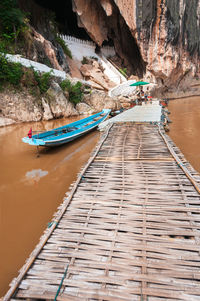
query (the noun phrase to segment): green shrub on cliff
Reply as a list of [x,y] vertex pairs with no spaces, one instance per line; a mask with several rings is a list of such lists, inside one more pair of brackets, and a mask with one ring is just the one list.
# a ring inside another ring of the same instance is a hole
[[5,50],[10,50],[10,46],[12,43],[16,49],[17,38],[20,32],[24,30],[25,27],[26,29],[26,23],[25,14],[18,8],[16,0],[1,0],[0,3],[0,40],[1,48],[5,48]]
[[20,63],[16,63],[10,62],[6,59],[5,55],[1,54],[0,55],[0,85],[2,89],[3,84],[8,83],[9,83],[15,86],[19,85],[20,82],[24,72],[23,73],[23,68],[21,64]]
[[69,101],[73,103],[73,104],[77,104],[77,103],[81,102],[81,101],[83,97],[83,86],[81,82],[77,82],[76,84],[73,84],[69,81],[71,80],[65,80],[61,82],[60,87],[61,87],[63,91],[67,90],[69,94]]
[[124,77],[127,77],[127,68],[120,68],[119,71]]
[[39,87],[39,93],[42,94],[46,93],[50,86],[52,77],[51,71],[49,72],[40,74],[40,73],[36,71],[32,68],[27,68],[23,67],[20,63],[9,62],[4,54],[0,53],[0,88],[2,89],[6,84],[10,84],[14,86],[17,88],[25,87],[29,89],[35,88],[38,89]]
[[25,15],[24,14],[17,6],[17,1],[15,0],[1,0],[0,3],[0,24],[2,29],[4,33],[9,34],[15,33],[19,28],[25,25],[24,23],[24,19]]
[[52,75],[52,71],[41,74],[38,72],[34,70],[33,69],[34,76],[40,90],[41,95],[42,94],[46,93],[50,86],[51,82]]
[[55,37],[57,38],[55,38],[58,43],[62,48],[65,54],[72,59],[72,54],[70,50],[63,39],[61,37],[57,36]]
[[89,64],[89,62],[90,62],[88,58],[84,56],[81,62],[84,66],[84,64]]

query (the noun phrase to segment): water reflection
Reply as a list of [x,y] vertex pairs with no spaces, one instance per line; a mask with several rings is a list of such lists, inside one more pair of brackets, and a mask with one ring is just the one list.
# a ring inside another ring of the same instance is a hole
[[26,180],[28,180],[30,183],[33,179],[34,183],[36,181],[38,182],[40,179],[41,178],[47,175],[48,173],[48,171],[44,171],[40,169],[36,169],[26,172],[26,176],[25,174]]

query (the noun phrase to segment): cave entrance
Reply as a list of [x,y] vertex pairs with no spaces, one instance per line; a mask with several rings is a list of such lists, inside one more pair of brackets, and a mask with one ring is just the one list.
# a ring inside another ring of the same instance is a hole
[[72,1],[73,0],[59,0],[55,1],[43,0],[35,0],[36,3],[44,8],[51,10],[55,15],[55,20],[58,25],[59,30],[62,34],[71,36],[75,37],[79,39],[91,41],[91,39],[85,29],[78,26],[78,21],[77,16],[75,12],[73,12]]

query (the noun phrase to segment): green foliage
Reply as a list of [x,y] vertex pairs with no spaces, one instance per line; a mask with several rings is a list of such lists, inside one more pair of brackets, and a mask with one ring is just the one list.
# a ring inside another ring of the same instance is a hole
[[63,50],[66,55],[72,59],[72,54],[70,50],[64,40],[58,36],[56,36],[56,41],[59,43]]
[[83,64],[89,64],[89,59],[88,58],[84,56],[81,62]]
[[1,0],[0,3],[0,24],[2,29],[5,34],[12,35],[16,34],[20,27],[22,27],[25,25],[24,20],[25,16],[23,12],[17,7],[17,1],[15,0]]
[[19,85],[20,82],[24,72],[23,71],[22,65],[20,63],[16,63],[10,62],[6,59],[5,55],[1,54],[0,55],[0,85],[2,89],[3,84],[8,83],[9,83],[15,86]]
[[98,58],[94,56],[90,56],[90,59],[97,61],[98,61]]
[[127,77],[127,68],[123,68],[119,69],[119,72],[125,77]]
[[15,52],[17,44],[17,39],[20,33],[27,29],[27,24],[28,20],[25,18],[25,14],[17,7],[17,1],[15,0],[0,0],[0,51],[7,52]]
[[23,86],[31,90],[30,91],[30,92],[38,95],[46,93],[50,86],[51,82],[52,75],[51,74],[52,71],[45,73],[41,74],[33,69],[34,68],[25,68],[19,63],[17,63],[9,62],[6,57],[5,54],[0,53],[0,89],[2,89],[5,84],[10,84],[13,86],[18,87],[18,88]]
[[83,95],[83,86],[81,82],[77,82],[77,83],[73,85],[70,81],[71,80],[65,80],[61,82],[60,87],[61,87],[63,91],[67,90],[69,94],[69,101],[75,104],[79,103],[82,99]]
[[49,89],[51,82],[52,74],[51,76],[52,71],[45,73],[41,74],[38,72],[34,70],[33,69],[34,76],[40,90],[41,95],[42,94],[47,93],[45,92]]

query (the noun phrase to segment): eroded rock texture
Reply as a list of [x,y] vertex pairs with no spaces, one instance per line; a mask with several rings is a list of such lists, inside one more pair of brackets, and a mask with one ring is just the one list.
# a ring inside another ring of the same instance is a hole
[[77,13],[79,21],[79,26],[84,27],[92,39],[100,46],[105,41],[112,40],[119,55],[131,69],[132,73],[151,79],[154,77],[163,84],[168,86],[174,83],[179,84],[186,74],[190,73],[193,76],[199,73],[200,39],[200,0],[102,0],[73,0],[73,9]]
[[78,16],[79,22],[79,26],[84,27],[92,39],[97,45],[102,46],[104,41],[113,41],[116,50],[119,56],[124,59],[124,63],[130,67],[131,72],[137,74],[141,76],[145,70],[145,64],[140,54],[139,48],[133,35],[125,19],[121,13],[118,7],[113,0],[73,0],[73,8],[76,12]]

